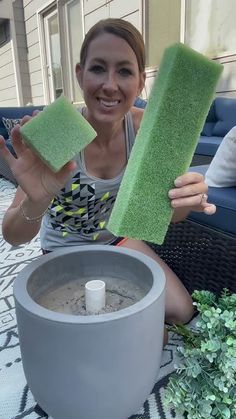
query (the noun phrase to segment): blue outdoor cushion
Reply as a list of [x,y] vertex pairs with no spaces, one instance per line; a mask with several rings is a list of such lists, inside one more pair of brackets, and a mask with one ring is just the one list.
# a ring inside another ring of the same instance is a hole
[[219,136],[224,137],[236,124],[236,100],[232,98],[218,97],[216,98],[215,99],[215,109],[216,119],[217,121],[213,129],[212,135],[215,136]]
[[214,156],[222,140],[222,137],[210,136],[201,136],[199,139],[195,152],[195,154],[205,155],[210,156]]
[[147,103],[147,101],[146,100],[139,97],[136,97],[136,98],[133,105],[136,107],[144,109],[146,107]]
[[[209,187],[208,192],[208,201],[215,204],[217,208],[216,214],[209,216],[203,213],[193,212],[189,214],[188,218],[194,221],[196,221],[207,226],[210,226],[218,230],[236,235],[236,187],[225,187],[223,188]],[[204,175],[209,165],[205,165],[201,166],[190,167],[189,171],[202,173]]]
[[234,120],[232,119],[233,120],[222,121],[218,121],[214,126],[212,133],[215,136],[221,136],[222,138],[234,127],[236,123],[235,118]]
[[217,120],[216,119],[215,110],[215,106],[214,99],[210,107],[208,114],[206,118],[206,120],[201,133],[202,136],[211,136],[212,134],[213,129],[215,124]]
[[214,122],[215,124],[216,120],[215,107],[215,100],[213,100],[211,105],[207,116],[206,119],[207,122]]
[[5,138],[7,138],[8,134],[6,129],[5,126],[1,125],[0,126],[0,135],[4,137]]
[[204,136],[208,136],[208,137],[212,136],[213,129],[215,125],[215,122],[205,122],[201,135]]

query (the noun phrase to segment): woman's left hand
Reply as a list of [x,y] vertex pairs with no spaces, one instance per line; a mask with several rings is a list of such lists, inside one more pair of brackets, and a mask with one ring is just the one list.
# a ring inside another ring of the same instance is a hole
[[[216,210],[216,206],[207,202],[207,195],[208,187],[204,180],[203,174],[193,172],[189,172],[175,179],[175,184],[176,188],[170,190],[168,195],[171,200],[171,205],[176,211],[174,212],[183,212],[183,218],[186,216],[189,211],[203,212],[208,215],[214,214]],[[185,210],[186,214],[184,214]]]

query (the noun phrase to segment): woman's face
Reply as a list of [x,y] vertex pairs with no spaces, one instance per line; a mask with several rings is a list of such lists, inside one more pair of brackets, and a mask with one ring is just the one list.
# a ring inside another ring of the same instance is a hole
[[84,99],[88,109],[88,119],[95,120],[101,122],[115,122],[116,120],[123,119],[124,114],[128,112],[134,101],[135,97],[139,95],[144,86],[145,76],[140,73],[135,53],[125,40],[112,34],[105,33],[100,35],[90,43],[85,64],[82,69],[79,64],[76,67],[77,78],[84,95]]

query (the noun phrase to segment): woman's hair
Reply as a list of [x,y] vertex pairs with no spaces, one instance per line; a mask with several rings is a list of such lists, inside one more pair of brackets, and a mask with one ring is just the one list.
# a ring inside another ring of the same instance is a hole
[[102,20],[98,21],[95,25],[90,28],[85,37],[81,48],[80,55],[80,63],[81,67],[84,67],[86,60],[90,43],[94,39],[101,34],[105,33],[109,33],[119,37],[123,39],[127,42],[134,52],[136,56],[138,64],[139,69],[140,73],[145,71],[145,48],[143,39],[141,34],[136,28],[136,27],[129,22],[125,20],[116,18],[109,18]]

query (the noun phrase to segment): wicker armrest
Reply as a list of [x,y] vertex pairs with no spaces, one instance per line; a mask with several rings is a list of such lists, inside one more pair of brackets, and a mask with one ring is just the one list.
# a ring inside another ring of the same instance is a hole
[[149,244],[168,265],[178,276],[191,294],[196,289],[205,289],[219,294],[223,288],[227,288],[233,292],[236,292],[236,236],[230,235],[214,229],[210,228],[189,220],[184,220],[186,221],[170,226],[164,244],[161,246]]

